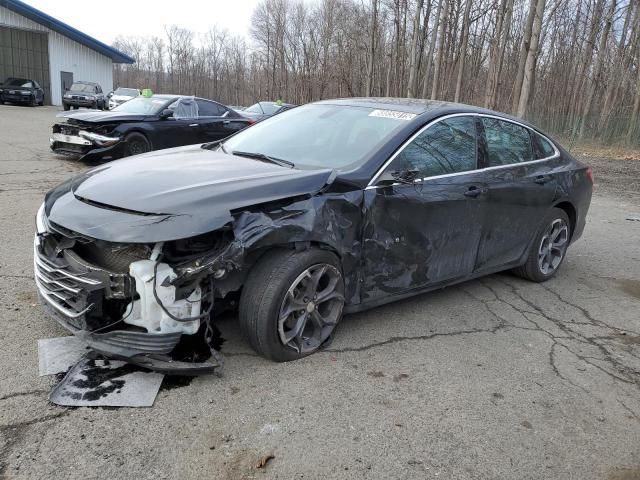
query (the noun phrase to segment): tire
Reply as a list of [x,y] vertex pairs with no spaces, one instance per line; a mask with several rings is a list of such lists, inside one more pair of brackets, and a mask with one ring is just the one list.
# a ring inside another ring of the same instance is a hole
[[64,111],[68,111],[70,110],[70,106],[67,104],[63,104],[63,107]]
[[75,110],[78,110],[79,108],[79,106],[73,106],[74,111]]
[[517,275],[533,282],[543,282],[548,280],[556,274],[565,258],[571,235],[571,223],[566,212],[558,208],[553,208],[545,217],[538,230],[532,243],[525,263],[512,271]]
[[150,143],[146,137],[142,134],[137,132],[129,133],[125,138],[125,145],[124,152],[125,156],[128,156],[142,154],[151,151],[151,147]]
[[[239,314],[240,326],[244,336],[255,351],[269,359],[279,362],[295,360],[311,354],[318,350],[333,332],[342,315],[344,303],[344,283],[338,258],[331,252],[314,248],[299,252],[287,249],[277,249],[267,252],[253,267],[243,288],[239,306]],[[315,305],[313,301],[316,297],[309,297],[306,306],[302,301],[306,294],[304,287],[312,285],[317,277],[317,288],[311,290],[315,293],[320,293],[327,299]],[[282,322],[281,315],[284,310],[290,310],[290,315],[282,316],[288,320]],[[288,336],[292,338],[287,344],[284,339]],[[292,289],[295,293],[289,294]]]
[[44,97],[39,103],[38,101],[38,105],[40,106],[44,106]]

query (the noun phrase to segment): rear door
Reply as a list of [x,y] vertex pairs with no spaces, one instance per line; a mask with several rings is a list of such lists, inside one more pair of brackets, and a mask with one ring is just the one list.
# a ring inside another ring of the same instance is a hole
[[[386,168],[374,185],[365,189],[365,222],[363,244],[364,271],[362,301],[366,302],[467,276],[472,273],[475,264],[477,248],[481,235],[486,187],[483,182],[482,173],[477,170],[478,146],[475,120],[473,116],[454,116],[437,121],[423,130],[404,146]],[[417,178],[413,181],[404,180],[393,182],[400,172],[413,171]]]
[[209,142],[222,139],[244,128],[247,124],[246,120],[242,118],[235,118],[233,113],[228,110],[228,108],[218,103],[202,99],[196,99],[199,110],[199,127],[197,131],[197,142]]
[[543,216],[551,206],[555,197],[557,182],[549,162],[540,156],[532,141],[532,137],[535,133],[520,124],[499,118],[484,116],[478,116],[478,122],[481,129],[484,155],[481,160],[481,165],[484,169],[488,192],[486,198],[486,218],[480,242],[476,264],[476,272],[487,271],[518,262],[524,255],[539,226]]

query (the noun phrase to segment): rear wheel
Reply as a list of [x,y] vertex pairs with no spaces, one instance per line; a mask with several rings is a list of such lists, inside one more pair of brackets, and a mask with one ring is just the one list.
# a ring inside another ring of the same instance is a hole
[[267,253],[253,268],[243,288],[239,309],[240,324],[244,335],[254,350],[273,361],[291,361],[316,352],[329,337],[341,318],[344,305],[344,284],[339,262],[335,255],[325,250],[311,249],[300,252],[292,250],[279,249]]
[[540,227],[532,244],[526,261],[523,266],[514,269],[514,274],[535,282],[544,282],[556,274],[565,257],[571,234],[571,228],[568,216],[562,209],[553,208],[545,218]]
[[63,108],[65,111],[69,111],[70,110],[70,106],[67,104],[63,104]]
[[125,156],[137,155],[151,151],[151,146],[147,138],[143,134],[136,132],[128,134],[125,138]]

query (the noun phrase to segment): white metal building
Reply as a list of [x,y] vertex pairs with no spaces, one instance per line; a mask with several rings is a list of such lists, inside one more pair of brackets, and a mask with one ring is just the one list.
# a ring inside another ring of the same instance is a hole
[[9,77],[22,77],[36,80],[45,91],[45,102],[55,105],[61,105],[63,92],[68,89],[74,81],[82,80],[100,83],[105,94],[113,89],[112,63],[134,63],[134,59],[56,19],[18,0],[0,0],[0,82]]

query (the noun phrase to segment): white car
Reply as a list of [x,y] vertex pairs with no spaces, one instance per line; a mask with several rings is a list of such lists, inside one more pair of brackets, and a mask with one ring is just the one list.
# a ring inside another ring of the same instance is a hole
[[110,110],[124,103],[129,100],[138,96],[141,94],[140,90],[132,88],[125,88],[119,87],[112,93],[109,99],[109,110]]

